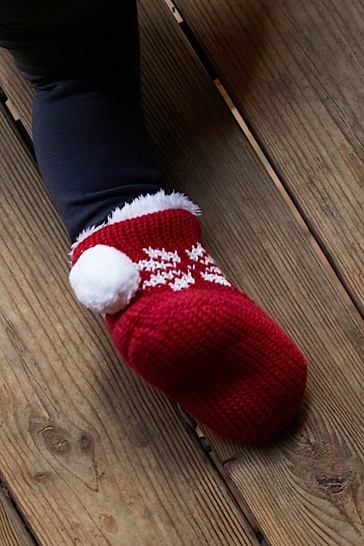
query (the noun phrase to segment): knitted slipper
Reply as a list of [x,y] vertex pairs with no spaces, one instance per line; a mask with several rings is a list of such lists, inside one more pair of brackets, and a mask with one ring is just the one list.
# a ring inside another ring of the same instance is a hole
[[307,372],[305,359],[295,345],[282,330],[245,295],[232,285],[202,246],[198,207],[182,194],[167,195],[161,191],[156,194],[139,198],[112,213],[106,224],[85,230],[73,246],[70,283],[79,301],[92,310],[106,314],[106,323],[115,344],[124,359],[142,378],[177,402],[197,419],[221,435],[248,441],[259,441],[269,438],[288,424],[298,410],[304,393]]

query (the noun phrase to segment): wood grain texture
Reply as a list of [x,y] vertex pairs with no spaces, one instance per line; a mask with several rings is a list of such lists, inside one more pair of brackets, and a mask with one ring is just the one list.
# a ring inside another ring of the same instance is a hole
[[328,256],[348,288],[358,307],[364,312],[364,105],[364,66],[363,61],[364,5],[361,0],[335,1],[261,0],[254,2],[247,0],[210,1],[176,0],[176,4],[214,64],[221,79],[233,97],[236,105],[251,128]]
[[28,530],[25,526],[16,510],[2,490],[0,485],[0,542],[1,546],[36,546],[35,542]]
[[9,53],[5,50],[0,48],[0,85],[7,97],[7,106],[12,113],[12,116],[17,120],[19,119],[30,136],[32,135],[32,124],[31,119],[32,101],[33,93],[25,83],[25,81],[22,75],[19,71],[15,71],[13,63]]
[[[233,122],[227,118],[226,111],[197,60],[193,62],[184,50],[158,10],[149,3],[143,3],[141,11],[143,27],[145,105],[157,157],[167,179],[193,197],[203,208],[205,241],[230,276],[278,320],[303,349],[310,363],[310,378],[307,396],[299,419],[286,439],[282,438],[265,449],[251,448],[216,439],[209,433],[209,439],[222,463],[235,456],[235,474],[230,473],[258,521],[270,544],[278,546],[294,544],[361,544],[363,537],[363,382],[364,343],[362,324],[357,324],[329,280],[273,184],[260,165]],[[338,500],[327,486],[345,474],[353,477]],[[150,25],[155,25],[159,32],[147,32]]]
[[68,288],[67,244],[65,234],[49,201],[33,162],[1,107],[0,111],[1,223],[0,249],[1,293],[0,320],[1,356],[0,383],[0,471],[39,542],[43,546],[78,545],[192,545],[209,544],[258,546],[258,542],[225,490],[222,482],[190,440],[169,402],[140,381],[121,363],[110,345],[100,321],[78,307]]
[[[139,4],[142,29],[144,103],[155,153],[164,176],[170,184],[187,193],[202,206],[205,243],[228,275],[282,325],[304,351],[311,365],[307,395],[299,418],[288,434],[269,445],[254,448],[221,440],[208,434],[215,452],[234,480],[258,521],[270,544],[274,546],[307,545],[359,545],[363,539],[363,379],[363,331],[341,298],[280,195],[253,152],[165,6],[148,0]],[[67,317],[72,317],[72,344],[66,350],[77,353],[78,318],[70,312],[67,299]],[[65,338],[70,329],[61,312],[56,326]],[[153,418],[155,406],[151,405],[150,413],[141,415],[139,423]],[[114,434],[112,424],[107,422],[107,433]],[[148,430],[154,431],[155,423],[147,421]],[[106,349],[100,347],[99,360]],[[83,320],[90,316],[83,312]]]

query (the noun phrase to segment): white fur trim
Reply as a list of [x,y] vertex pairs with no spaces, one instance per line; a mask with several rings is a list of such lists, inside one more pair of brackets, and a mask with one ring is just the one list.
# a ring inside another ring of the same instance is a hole
[[101,313],[113,314],[123,309],[132,299],[139,287],[140,277],[138,270],[135,265],[126,254],[112,247],[104,245],[96,245],[83,253],[71,270],[69,277],[71,286],[80,302],[91,310]]
[[186,210],[197,216],[201,215],[200,208],[182,193],[174,192],[167,196],[163,189],[152,195],[140,196],[134,200],[130,204],[126,204],[121,208],[117,208],[109,214],[107,221],[100,225],[87,228],[80,233],[72,247],[71,255],[78,244],[97,231],[108,225],[129,219],[160,211],[174,209],[181,209]]

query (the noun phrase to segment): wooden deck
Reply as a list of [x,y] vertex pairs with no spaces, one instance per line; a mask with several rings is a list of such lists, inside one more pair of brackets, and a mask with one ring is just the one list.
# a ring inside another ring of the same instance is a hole
[[205,243],[229,277],[275,319],[303,349],[310,366],[308,389],[299,417],[280,438],[258,447],[224,440],[192,422],[163,397],[132,374],[113,350],[100,319],[78,306],[68,286],[68,243],[65,231],[41,183],[31,151],[31,93],[5,53],[1,52],[0,83],[3,93],[0,108],[1,337],[0,408],[0,545],[169,546],[360,546],[364,544],[364,343],[362,314],[364,307],[364,195],[363,142],[364,66],[363,61],[364,9],[361,1],[235,0],[178,0],[174,6],[161,0],[140,0],[139,8],[143,57],[144,104],[156,159],[166,180],[202,206]]

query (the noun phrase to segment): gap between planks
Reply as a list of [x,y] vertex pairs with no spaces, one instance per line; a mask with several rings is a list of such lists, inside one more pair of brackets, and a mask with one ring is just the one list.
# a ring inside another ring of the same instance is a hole
[[23,517],[9,491],[1,479],[0,482],[0,536],[1,546],[36,546],[37,543],[31,531]]
[[325,251],[325,247],[321,245],[315,235],[314,230],[310,228],[309,224],[280,179],[254,135],[253,130],[249,128],[231,97],[221,81],[217,76],[214,68],[187,23],[183,18],[177,7],[172,0],[164,0],[194,51],[200,60],[240,128],[253,148],[256,154],[293,214],[297,222],[302,229],[315,253],[319,258],[331,281],[335,286],[357,320],[361,324],[364,317],[356,303],[347,284],[339,273],[337,269],[330,259]]
[[229,459],[223,462],[220,461],[218,456],[208,441],[202,430],[192,416],[182,408],[178,406],[177,412],[191,439],[197,445],[199,449],[203,451],[205,456],[214,470],[221,478],[235,503],[238,507],[257,538],[261,546],[271,546],[252,511],[227,471],[229,464],[234,462],[235,458]]

